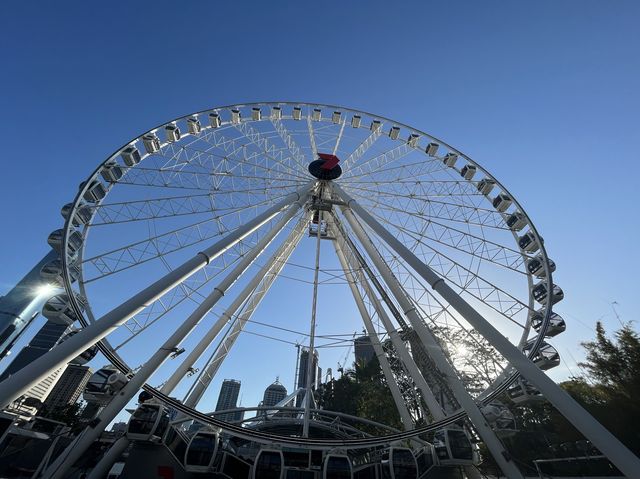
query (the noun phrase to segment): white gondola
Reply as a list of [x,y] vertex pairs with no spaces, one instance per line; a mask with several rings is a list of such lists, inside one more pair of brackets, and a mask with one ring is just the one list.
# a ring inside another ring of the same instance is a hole
[[166,407],[160,404],[150,404],[146,403],[139,406],[132,415],[127,426],[126,437],[130,440],[159,442],[169,426],[170,418]]
[[194,116],[187,119],[187,125],[189,133],[193,135],[196,135],[200,133],[202,129],[202,126],[200,120],[196,117]]
[[507,394],[512,401],[516,404],[522,404],[530,402],[540,401],[544,399],[540,392],[536,388],[523,378],[521,377],[512,384],[507,390]]
[[105,164],[101,171],[101,175],[104,180],[110,183],[116,183],[124,174],[123,168],[114,161],[112,161]]
[[282,112],[281,107],[275,106],[271,108],[271,119],[278,120],[280,120],[282,117]]
[[413,134],[410,134],[407,140],[408,145],[411,147],[415,148],[420,137],[420,135],[412,133]]
[[208,472],[212,470],[218,449],[219,441],[219,433],[214,431],[200,430],[193,434],[189,442],[184,455],[184,461],[185,469],[190,472]]
[[127,166],[131,167],[137,165],[141,160],[141,156],[139,150],[135,146],[131,145],[122,150],[121,154],[120,154],[123,161]]
[[284,479],[284,459],[282,451],[273,449],[263,448],[258,452],[252,470],[252,479]]
[[292,111],[292,116],[294,120],[300,120],[302,115],[302,111],[301,107],[294,107]]
[[[548,293],[547,288],[546,281],[542,281],[533,287],[532,292],[534,298],[539,304],[546,305],[548,301]],[[564,298],[564,294],[561,288],[554,284],[551,296],[551,304],[555,304],[560,301]]]
[[144,147],[148,154],[157,153],[160,149],[160,141],[158,137],[155,133],[149,133],[142,137]]
[[231,120],[232,124],[239,124],[241,120],[241,113],[239,109],[232,109],[231,112]]
[[[83,196],[84,200],[91,203],[96,203],[100,201],[105,197],[107,192],[105,187],[100,181],[96,180],[92,180],[89,184]],[[84,188],[87,182],[82,182],[80,185],[80,189]]]
[[[547,370],[557,366],[560,364],[560,358],[559,354],[555,348],[549,344],[543,341],[535,355],[530,358],[541,370]],[[523,349],[523,353],[528,356],[532,350],[534,343],[533,339],[525,345]]]
[[377,120],[372,120],[370,127],[370,130],[373,132],[377,132],[381,129],[382,123],[381,125],[381,121]]
[[89,379],[84,388],[83,397],[86,401],[91,403],[105,405],[110,401],[116,391],[113,390],[109,382],[109,378],[113,375],[118,373],[114,366],[107,366],[96,371]]
[[322,479],[352,479],[353,475],[352,464],[350,459],[347,455],[339,454],[328,454],[324,457]]
[[445,165],[449,167],[453,167],[458,159],[458,155],[455,153],[449,152],[444,156],[443,161]]
[[417,479],[418,475],[418,466],[414,454],[410,448],[392,446],[384,454],[382,460],[382,473],[384,478],[397,479]]
[[351,126],[354,128],[359,128],[361,124],[361,121],[362,119],[360,115],[354,115],[352,118],[351,122]]
[[493,189],[495,185],[495,181],[491,179],[487,178],[483,178],[483,179],[479,181],[477,185],[477,189],[481,194],[485,195],[485,196],[490,194]]
[[314,108],[312,112],[312,120],[315,121],[320,121],[321,119],[321,109],[317,108]]
[[[44,265],[40,272],[40,275],[45,281],[59,285],[63,285],[62,270],[62,263],[60,259],[56,259]],[[75,282],[78,278],[80,274],[80,267],[74,263],[68,264],[69,279],[71,283]]]
[[437,143],[431,142],[426,146],[425,151],[429,156],[435,156],[437,153],[439,146]]
[[261,113],[261,109],[258,107],[253,107],[251,112],[251,116],[252,120],[256,121],[260,121],[262,117]]
[[511,411],[500,401],[495,400],[485,405],[481,409],[482,413],[485,418],[500,437],[508,437],[514,435],[517,431],[515,417]]
[[[541,255],[538,256],[527,261],[527,269],[529,273],[534,275],[540,278],[546,277],[547,273],[547,268],[545,268],[545,262]],[[556,270],[556,266],[554,261],[548,259],[547,266],[551,273],[552,273]]]
[[472,465],[474,458],[473,446],[467,434],[463,429],[457,428],[448,428],[437,431],[434,436],[434,443],[433,443],[438,460],[441,465]]
[[390,130],[388,135],[392,140],[396,140],[399,136],[400,130],[400,128],[396,126],[392,126]]
[[[81,204],[76,209],[72,219],[72,224],[76,227],[87,224],[91,219],[92,215],[92,211],[90,207]],[[72,211],[74,206],[73,203],[68,203],[63,206],[61,210],[61,214],[64,219],[67,220]]]
[[169,124],[164,127],[165,131],[166,138],[168,142],[174,142],[179,141],[181,137],[181,133],[179,128],[177,124],[173,123],[172,123],[170,124]]
[[[533,232],[529,231],[518,239],[518,243],[520,248],[525,251],[531,253],[536,251],[540,249],[540,244],[536,238]],[[542,238],[539,240],[543,243],[544,242]]]
[[527,224],[527,220],[524,214],[518,211],[516,211],[507,218],[506,223],[509,228],[514,231],[519,231],[523,229]]
[[468,164],[463,167],[460,172],[461,176],[467,180],[471,180],[475,174],[477,170],[476,166]]
[[[565,331],[566,329],[566,324],[563,318],[559,314],[552,312],[549,318],[549,324],[545,333],[545,337],[553,337]],[[531,318],[531,325],[536,332],[540,332],[542,328],[544,321],[544,309],[539,311],[535,312]]]
[[212,128],[217,128],[221,126],[221,121],[219,113],[215,112],[213,112],[209,114],[209,118],[210,124]]
[[512,199],[508,195],[504,193],[500,193],[493,199],[492,204],[499,212],[505,212],[509,207],[512,203]]
[[[83,242],[82,234],[77,230],[71,229],[67,239],[67,252],[73,257],[82,246]],[[63,244],[64,230],[59,229],[52,232],[48,237],[47,242],[56,252],[61,253],[63,249]]]
[[335,124],[339,124],[341,120],[341,112],[337,111],[334,111],[332,115],[332,122]]
[[[91,346],[77,356],[77,357],[70,361],[71,364],[82,365],[87,363],[92,360],[96,356],[99,351],[98,344]],[[63,337],[60,342],[61,343],[65,341],[71,337],[79,332],[78,330],[72,330]]]
[[[69,296],[65,293],[64,293],[51,297],[45,304],[42,309],[42,314],[45,318],[53,323],[71,325],[79,319],[75,311],[72,307]],[[82,313],[86,307],[85,300],[79,294],[75,293],[76,299]]]

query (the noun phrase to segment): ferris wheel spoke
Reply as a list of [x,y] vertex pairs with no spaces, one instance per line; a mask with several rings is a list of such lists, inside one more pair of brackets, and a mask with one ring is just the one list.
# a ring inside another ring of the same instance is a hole
[[[122,223],[209,213],[215,212],[223,214],[243,209],[236,205],[228,205],[224,199],[227,195],[226,193],[220,195],[216,193],[187,195],[97,204],[93,209],[96,213],[96,219],[92,222],[91,227],[103,226]],[[290,186],[281,186],[279,187],[271,187],[263,189],[235,190],[238,194],[244,194],[255,197],[255,202],[251,205],[256,206],[271,204],[271,193],[280,190],[290,191]]]
[[382,129],[378,128],[373,130],[347,157],[344,162],[344,170],[348,171],[352,164],[357,162],[374,144],[382,134]]
[[336,155],[344,132],[344,130],[346,123],[346,119],[341,121],[340,125],[340,130],[338,135],[335,141],[335,144],[333,149],[332,152],[333,155]]
[[[528,273],[523,269],[525,257],[521,252],[479,236],[436,222],[428,217],[423,223],[420,231],[399,224],[381,213],[383,209],[379,207],[372,216],[385,223],[425,244],[422,237],[460,252],[497,265],[523,275]],[[387,210],[396,213],[396,208]]]
[[385,170],[391,164],[401,159],[416,150],[404,142],[397,146],[396,146],[382,153],[368,159],[359,164],[355,164],[347,173],[344,178],[345,182],[352,178],[356,178]]
[[[88,284],[97,280],[159,258],[194,246],[212,238],[222,236],[234,230],[244,222],[260,213],[261,209],[257,206],[250,206],[239,210],[235,210],[227,214],[204,220],[125,245],[115,249],[83,259],[82,263],[85,267],[89,264],[97,271],[99,275],[84,278],[84,283]],[[253,214],[246,213],[253,209]]]
[[475,197],[479,199],[484,199],[484,196],[476,189],[475,185],[471,186],[467,181],[455,180],[444,180],[436,179],[426,180],[413,177],[411,180],[388,180],[384,179],[376,180],[367,180],[351,181],[344,184],[349,187],[369,188],[373,191],[390,191],[382,188],[394,188],[395,191],[411,191],[407,194],[421,195],[430,197]]
[[[378,192],[382,199],[374,199],[375,195],[367,189],[361,190],[349,188],[349,192],[353,193],[359,200],[367,203],[371,209],[381,208],[393,209],[404,214],[408,213],[420,216],[427,220],[431,218],[472,225],[482,228],[493,228],[497,230],[509,230],[505,227],[503,216],[496,211],[453,202],[412,197],[408,198],[398,194],[391,194],[384,192]],[[385,201],[384,198],[394,199],[400,206],[394,207],[389,205],[389,199]]]
[[271,122],[279,136],[287,147],[290,153],[290,157],[294,160],[302,172],[306,169],[305,164],[309,163],[304,154],[296,142],[293,136],[286,127],[284,122],[279,119],[273,118]]
[[275,145],[270,143],[269,139],[265,137],[259,132],[250,126],[249,122],[246,122],[235,125],[236,129],[245,135],[250,141],[254,145],[259,149],[260,154],[274,161],[275,166],[281,167],[285,170],[277,174],[280,176],[284,174],[295,176],[299,178],[303,178],[304,169],[296,169],[290,164],[291,156],[283,154],[290,148],[276,148]]
[[[501,288],[437,250],[417,242],[410,248],[412,252],[441,276],[445,278],[458,288],[462,292],[470,295],[521,328],[526,327],[513,318],[519,314],[529,311],[529,306],[508,292]],[[388,256],[383,256],[388,262],[392,262],[394,255],[382,241],[376,240],[375,244],[381,251],[385,251]]]
[[318,159],[318,152],[316,144],[314,130],[310,116],[307,116],[306,120],[307,122],[307,126],[311,148],[312,154],[312,158],[316,159],[317,157]]

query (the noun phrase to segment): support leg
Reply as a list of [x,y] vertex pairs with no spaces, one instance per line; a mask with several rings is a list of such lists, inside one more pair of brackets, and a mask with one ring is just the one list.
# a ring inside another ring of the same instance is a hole
[[450,287],[444,280],[418,258],[379,223],[352,198],[339,187],[334,186],[334,190],[350,208],[419,274],[470,324],[479,332],[531,383],[588,439],[626,476],[632,478],[640,476],[640,459],[628,449],[614,436],[598,422],[569,395],[532,362]]
[[[347,221],[393,294],[422,342],[427,349],[430,356],[446,381],[458,401],[468,414],[469,418],[492,454],[500,467],[509,478],[523,479],[522,474],[512,460],[508,459],[508,453],[483,416],[478,406],[468,392],[453,367],[448,361],[438,342],[428,329],[392,272],[377,251],[349,208],[343,208],[342,211]],[[342,194],[340,189],[336,186],[336,190]]]
[[210,247],[201,252],[146,288],[64,342],[18,372],[0,383],[0,407],[5,407],[52,372],[63,366],[82,352],[106,336],[152,302],[159,298],[176,285],[180,283],[264,224],[292,203],[304,201],[315,182],[311,182],[296,192],[286,197],[281,201]]
[[198,306],[194,311],[176,330],[164,344],[151,357],[111,401],[99,415],[100,422],[96,425],[87,427],[65,451],[45,472],[46,479],[63,479],[66,475],[67,470],[79,459],[86,450],[99,436],[105,428],[137,393],[142,386],[172,353],[199,322],[250,265],[297,212],[303,203],[304,198],[297,203],[289,207],[280,220],[237,265],[205,299]]

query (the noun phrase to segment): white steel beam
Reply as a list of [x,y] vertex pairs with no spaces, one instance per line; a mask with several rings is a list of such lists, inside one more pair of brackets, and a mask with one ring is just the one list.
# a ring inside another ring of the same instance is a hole
[[281,210],[293,203],[304,201],[316,181],[313,181],[304,186],[241,227],[184,263],[118,306],[102,317],[67,340],[0,383],[0,407],[5,407],[18,397],[44,378],[51,372],[63,366],[91,346],[106,336],[130,318],[178,284],[179,284],[278,214]]
[[[471,421],[504,473],[511,478],[522,479],[523,476],[513,461],[509,457],[509,453],[490,427],[474,400],[470,395],[451,364],[450,364],[436,339],[427,327],[422,318],[418,315],[417,310],[388,266],[384,261],[351,211],[351,207],[357,203],[335,184],[333,189],[349,207],[342,207],[342,211],[347,221],[393,294],[437,367],[454,394],[456,398],[467,413]],[[361,208],[364,213],[368,213]]]
[[226,337],[218,347],[211,361],[207,364],[185,400],[185,405],[192,407],[196,406],[234,344],[238,336],[255,311],[295,249],[307,227],[308,219],[305,215],[283,243],[223,314],[161,390],[165,394],[169,393],[186,373],[188,369],[210,344],[225,324],[229,322],[238,309],[246,302],[244,308]]
[[470,324],[488,340],[509,362],[513,366],[545,396],[558,410],[568,420],[605,455],[609,458],[614,465],[629,478],[638,477],[640,473],[640,459],[627,448],[585,410],[567,393],[563,390],[497,330],[479,313],[453,290],[444,280],[418,258],[404,245],[381,225],[352,198],[335,184],[333,189],[351,209],[419,274],[423,277],[438,294],[442,297]]
[[153,374],[176,349],[184,339],[197,325],[200,321],[264,250],[275,237],[280,232],[303,205],[306,200],[306,196],[302,196],[299,200],[289,207],[278,222],[269,232],[265,234],[254,248],[246,254],[236,266],[213,290],[184,321],[165,342],[149,359],[100,413],[98,424],[89,426],[82,431],[59,458],[50,465],[45,472],[46,479],[64,479],[67,475],[68,470],[100,435],[106,427],[128,403]]
[[333,243],[335,251],[340,263],[361,316],[369,337],[376,356],[378,360],[397,409],[399,413],[405,430],[409,430],[414,428],[414,424],[403,397],[391,370],[388,360],[385,354],[370,316],[359,290],[356,288],[356,280],[354,277],[339,243],[336,239]]

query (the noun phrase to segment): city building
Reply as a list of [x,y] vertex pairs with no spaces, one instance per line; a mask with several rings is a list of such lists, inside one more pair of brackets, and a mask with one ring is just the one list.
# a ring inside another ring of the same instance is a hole
[[44,402],[44,407],[49,410],[60,408],[76,403],[93,372],[88,366],[69,364],[66,369],[61,375]]
[[51,250],[16,286],[0,298],[0,359],[4,358],[21,335],[37,316],[44,303],[56,289],[43,290],[42,286],[46,284],[40,276],[41,269],[48,263],[58,258],[58,254]]
[[276,377],[276,381],[267,387],[265,390],[262,402],[263,406],[273,406],[281,401],[287,397],[287,391],[285,387],[281,384]]
[[356,366],[366,366],[375,356],[375,352],[369,336],[362,336],[354,339],[354,343],[355,359]]
[[[300,352],[298,363],[298,370],[296,373],[297,382],[296,383],[296,389],[306,389],[308,386],[307,380],[309,352],[307,348],[303,348]],[[314,348],[314,355],[311,371],[311,383],[310,385],[312,389],[316,389],[320,381],[321,370],[318,366],[319,358],[318,352]],[[297,394],[296,403],[296,407],[301,407],[305,393]]]
[[[46,353],[71,329],[67,324],[58,324],[48,321],[42,327],[31,340],[28,345],[21,350],[0,376],[0,382],[14,374]],[[13,403],[12,407],[20,412],[24,414],[35,414],[38,408],[33,405],[35,400],[40,401],[42,404],[52,389],[65,368],[60,368],[52,373],[30,389],[17,401]]]
[[[222,384],[215,411],[220,411],[237,408],[237,402],[240,390],[241,382],[233,379],[225,379]],[[241,421],[243,417],[243,412],[235,412],[233,413],[227,413],[215,416],[219,419],[230,422],[233,421]]]
[[[304,388],[308,387],[307,379],[308,361],[309,354],[308,349],[305,348],[301,350],[299,359],[297,375],[297,388]],[[316,385],[316,379],[318,376],[318,367],[319,357],[318,353],[316,349],[314,349],[314,357],[311,372],[311,385],[314,389]]]

